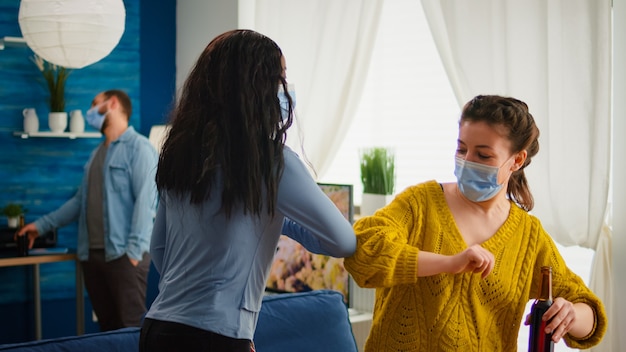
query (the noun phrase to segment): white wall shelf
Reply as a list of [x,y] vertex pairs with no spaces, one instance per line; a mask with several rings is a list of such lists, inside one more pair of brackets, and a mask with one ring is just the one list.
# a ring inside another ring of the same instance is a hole
[[22,37],[18,37],[4,36],[5,37],[0,37],[0,50],[4,50],[7,47],[27,47],[26,41]]
[[41,131],[40,132],[28,133],[21,131],[17,131],[12,134],[23,139],[32,138],[65,138],[69,139],[84,138],[99,138],[103,135],[99,132],[85,132],[81,133],[63,132]]

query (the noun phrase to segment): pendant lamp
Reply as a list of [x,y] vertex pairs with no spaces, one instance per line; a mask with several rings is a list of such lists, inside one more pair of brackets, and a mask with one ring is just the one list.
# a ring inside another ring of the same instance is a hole
[[123,0],[21,0],[18,17],[22,34],[27,44],[35,53],[51,63],[68,68],[81,68],[97,62],[107,56],[117,45],[124,31],[126,14]]

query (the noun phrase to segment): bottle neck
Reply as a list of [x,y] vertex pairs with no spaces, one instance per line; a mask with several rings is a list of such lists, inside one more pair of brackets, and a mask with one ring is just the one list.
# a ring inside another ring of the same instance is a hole
[[539,295],[537,300],[542,301],[552,301],[552,286],[551,267],[542,267],[541,272],[541,277],[542,275],[539,291]]

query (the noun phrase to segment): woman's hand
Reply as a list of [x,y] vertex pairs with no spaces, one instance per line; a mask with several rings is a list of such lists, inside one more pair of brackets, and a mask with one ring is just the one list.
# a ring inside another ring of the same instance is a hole
[[468,272],[481,273],[483,279],[493,270],[495,260],[493,254],[479,245],[473,245],[460,253],[453,255],[447,255],[437,254],[430,252],[420,251],[418,255],[418,277],[423,277],[446,273],[456,274]]
[[[593,327],[595,317],[593,311],[590,306],[584,303],[573,303],[561,297],[557,297],[553,302],[549,309],[543,314],[543,321],[550,321],[546,326],[545,333],[552,333],[552,339],[556,344],[568,333],[574,337],[581,338],[590,334]],[[526,318],[525,325],[530,325],[531,318],[529,313]]]
[[571,330],[572,326],[576,319],[576,312],[572,303],[561,297],[557,297],[553,302],[549,309],[543,314],[543,320],[550,322],[546,325],[545,332],[548,333],[552,332],[552,340],[557,343],[562,338]]
[[477,244],[469,247],[461,253],[452,256],[450,272],[455,274],[468,272],[481,273],[481,277],[484,278],[492,271],[495,261],[493,254],[479,245]]

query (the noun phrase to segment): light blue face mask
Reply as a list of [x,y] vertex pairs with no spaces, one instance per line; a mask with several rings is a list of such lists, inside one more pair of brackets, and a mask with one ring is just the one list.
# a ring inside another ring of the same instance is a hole
[[465,160],[456,156],[455,161],[455,169],[454,173],[457,178],[457,182],[459,189],[463,195],[471,201],[476,202],[480,202],[488,200],[492,198],[502,189],[503,185],[498,183],[497,179],[498,175],[499,167],[490,166]]
[[104,121],[108,112],[108,111],[104,113],[99,113],[99,109],[102,104],[105,104],[103,103],[100,104],[91,108],[86,112],[85,119],[88,124],[96,129],[96,130],[101,131]]
[[108,111],[102,114],[98,111],[99,109],[105,102],[102,103],[97,105],[91,108],[86,112],[85,119],[88,124],[96,129],[96,130],[101,131],[101,129]]
[[[281,110],[282,119],[285,120],[289,117],[290,112],[289,111],[289,102],[282,86],[283,85],[279,85],[278,96],[280,104]],[[295,86],[292,84],[287,84],[288,93],[292,100],[292,106],[295,111],[296,100]]]
[[99,113],[100,107],[107,101],[103,101],[103,102],[89,109],[85,115],[85,121],[92,127],[100,131],[102,130],[102,125],[104,124],[104,120],[109,112],[108,111],[103,114]]

